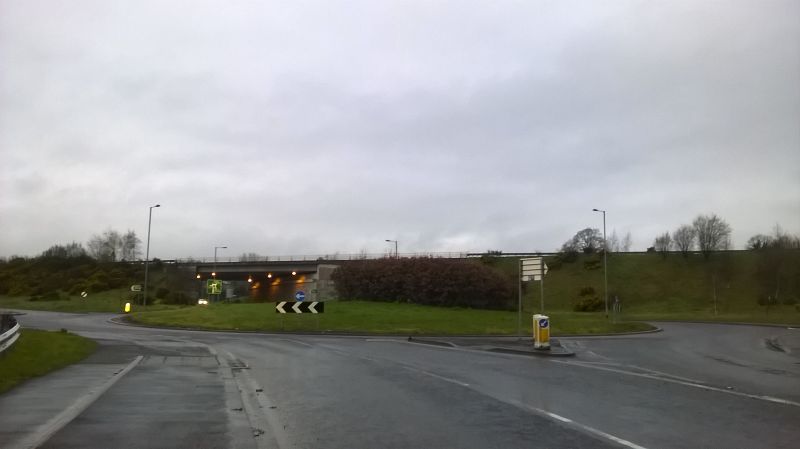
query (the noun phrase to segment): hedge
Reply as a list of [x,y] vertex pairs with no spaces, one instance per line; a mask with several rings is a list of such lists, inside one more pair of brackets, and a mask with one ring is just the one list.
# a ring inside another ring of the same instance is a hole
[[410,258],[394,259],[383,259],[355,261],[344,264],[332,274],[339,297],[344,299],[392,302],[407,302],[425,305],[490,309],[512,309],[515,303],[511,286],[513,282],[501,273],[477,261],[430,258]]

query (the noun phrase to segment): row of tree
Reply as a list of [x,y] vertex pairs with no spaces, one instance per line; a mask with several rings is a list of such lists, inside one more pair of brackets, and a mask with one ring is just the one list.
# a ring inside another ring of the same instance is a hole
[[614,230],[606,246],[602,233],[596,228],[586,228],[579,231],[570,239],[563,244],[560,251],[564,253],[594,253],[606,249],[610,252],[626,252],[630,251],[632,244],[632,237],[629,231],[621,240],[617,235],[616,230]]
[[[699,250],[707,259],[713,251],[726,250],[731,248],[731,227],[726,221],[714,214],[709,215],[699,215],[692,223],[679,226],[671,235],[668,231],[656,237],[652,249],[665,255],[670,251],[677,250],[686,258],[693,250]],[[771,248],[788,249],[800,249],[800,237],[791,235],[783,231],[780,226],[776,225],[773,236],[758,234],[750,238],[747,243],[747,248],[754,250]]]
[[126,233],[122,234],[113,229],[109,229],[101,234],[96,234],[91,237],[87,243],[88,254],[95,259],[101,262],[129,261],[137,260],[141,255],[141,241],[133,230],[128,230]]
[[698,215],[691,224],[685,224],[678,227],[671,236],[668,231],[656,237],[654,241],[653,249],[664,254],[674,249],[680,251],[685,258],[696,248],[707,258],[715,251],[731,249],[731,227],[726,221],[714,214],[708,215]]

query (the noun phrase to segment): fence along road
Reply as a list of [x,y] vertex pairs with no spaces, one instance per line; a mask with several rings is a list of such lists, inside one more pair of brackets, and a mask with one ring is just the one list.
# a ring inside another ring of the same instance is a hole
[[20,326],[12,314],[0,314],[0,353],[11,347],[19,337]]

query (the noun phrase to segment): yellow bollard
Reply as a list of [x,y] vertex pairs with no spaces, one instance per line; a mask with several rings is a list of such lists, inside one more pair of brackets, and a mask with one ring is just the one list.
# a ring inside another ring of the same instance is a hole
[[535,314],[533,317],[533,328],[534,348],[537,349],[549,350],[550,348],[549,337],[550,339],[549,317],[545,315]]
[[124,311],[125,313],[129,313],[131,309],[131,305],[130,302],[126,302],[124,307]]

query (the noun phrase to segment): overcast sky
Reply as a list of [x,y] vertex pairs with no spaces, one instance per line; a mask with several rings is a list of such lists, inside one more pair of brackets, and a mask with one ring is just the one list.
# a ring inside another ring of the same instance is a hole
[[390,248],[385,239],[399,239],[399,251],[551,251],[584,227],[602,228],[602,217],[591,208],[608,209],[608,232],[632,233],[635,250],[644,250],[658,233],[673,229],[702,213],[716,213],[730,223],[737,249],[754,233],[768,233],[777,222],[791,233],[800,233],[800,1],[666,1],[309,1],[269,2],[0,0],[0,256],[36,254],[56,243],[81,242],[107,229],[134,230],[145,241],[149,206],[161,203],[153,212],[151,256],[163,258],[212,256],[214,245],[227,245],[226,257],[252,251],[261,255],[382,252]]

